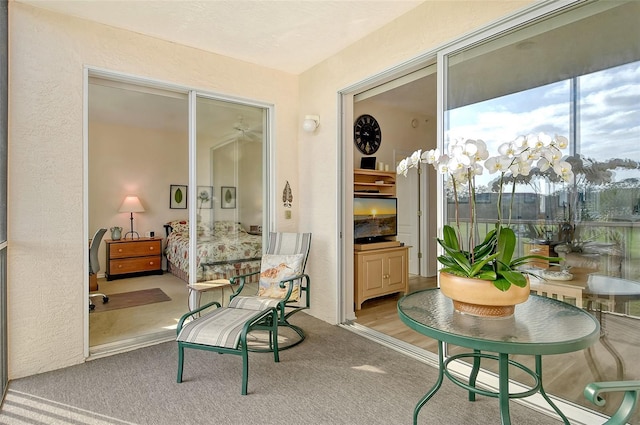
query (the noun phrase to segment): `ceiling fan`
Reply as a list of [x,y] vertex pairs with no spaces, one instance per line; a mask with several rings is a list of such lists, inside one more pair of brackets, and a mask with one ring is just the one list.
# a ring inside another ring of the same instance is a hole
[[255,130],[250,126],[244,122],[244,117],[241,115],[239,115],[236,122],[233,124],[233,128],[235,131],[235,137],[237,140],[260,141],[262,140],[262,129],[260,128]]

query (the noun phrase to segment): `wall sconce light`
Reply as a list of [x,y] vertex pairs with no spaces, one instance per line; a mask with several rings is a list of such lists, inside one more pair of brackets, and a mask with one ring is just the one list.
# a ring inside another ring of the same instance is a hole
[[319,116],[317,115],[305,115],[305,118],[303,122],[303,128],[305,132],[307,132],[311,133],[315,131],[319,125]]

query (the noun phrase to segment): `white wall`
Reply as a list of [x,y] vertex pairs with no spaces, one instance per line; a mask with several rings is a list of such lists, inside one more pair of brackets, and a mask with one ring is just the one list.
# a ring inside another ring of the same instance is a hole
[[[113,124],[89,122],[89,201],[89,234],[92,235],[100,227],[110,228],[116,226],[123,227],[122,236],[131,229],[130,214],[117,212],[126,195],[137,195],[145,209],[145,213],[134,213],[134,230],[142,236],[149,231],[154,231],[157,237],[164,237],[165,232],[163,224],[171,220],[188,218],[186,209],[169,209],[169,189],[171,184],[187,185],[188,181],[188,135],[185,121],[185,132],[170,132],[166,130],[153,130],[134,127],[124,127]],[[105,258],[105,245],[101,244],[99,254],[101,270],[98,275],[103,275],[106,269]],[[111,239],[111,231],[106,232],[104,239]]]
[[[296,76],[132,33],[10,2],[9,6],[10,60],[9,172],[8,233],[8,298],[9,378],[13,379],[84,362],[84,328],[89,303],[84,296],[87,279],[83,265],[86,261],[88,230],[84,229],[83,94],[83,73],[86,65],[273,104],[277,110],[274,133],[278,152],[275,165],[275,187],[283,187],[287,179],[297,188],[297,170],[290,167],[297,157],[298,104],[298,80]],[[297,229],[298,214],[284,224],[282,203],[276,203],[277,229]],[[146,226],[140,214],[140,226]]]

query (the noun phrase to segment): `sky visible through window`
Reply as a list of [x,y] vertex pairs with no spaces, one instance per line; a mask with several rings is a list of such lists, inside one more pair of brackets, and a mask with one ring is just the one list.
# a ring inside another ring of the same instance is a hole
[[[577,78],[577,152],[585,156],[600,161],[615,158],[630,159],[640,162],[640,61],[627,64],[586,75]],[[469,105],[448,111],[448,119],[451,130],[447,137],[481,139],[486,142],[491,155],[495,155],[500,144],[514,139],[518,136],[542,132],[570,137],[571,97],[571,79],[558,82]],[[638,176],[637,170],[615,170],[615,181]],[[480,185],[485,185],[495,179],[497,175],[488,175],[485,169],[485,174],[477,178]],[[567,148],[566,155],[571,153]]]

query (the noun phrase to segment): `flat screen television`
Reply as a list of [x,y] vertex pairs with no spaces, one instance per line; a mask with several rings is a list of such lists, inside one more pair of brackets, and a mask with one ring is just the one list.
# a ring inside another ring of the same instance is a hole
[[363,243],[374,242],[383,240],[387,237],[397,235],[397,198],[381,197],[355,197],[353,205],[354,223],[354,238],[357,243]]

